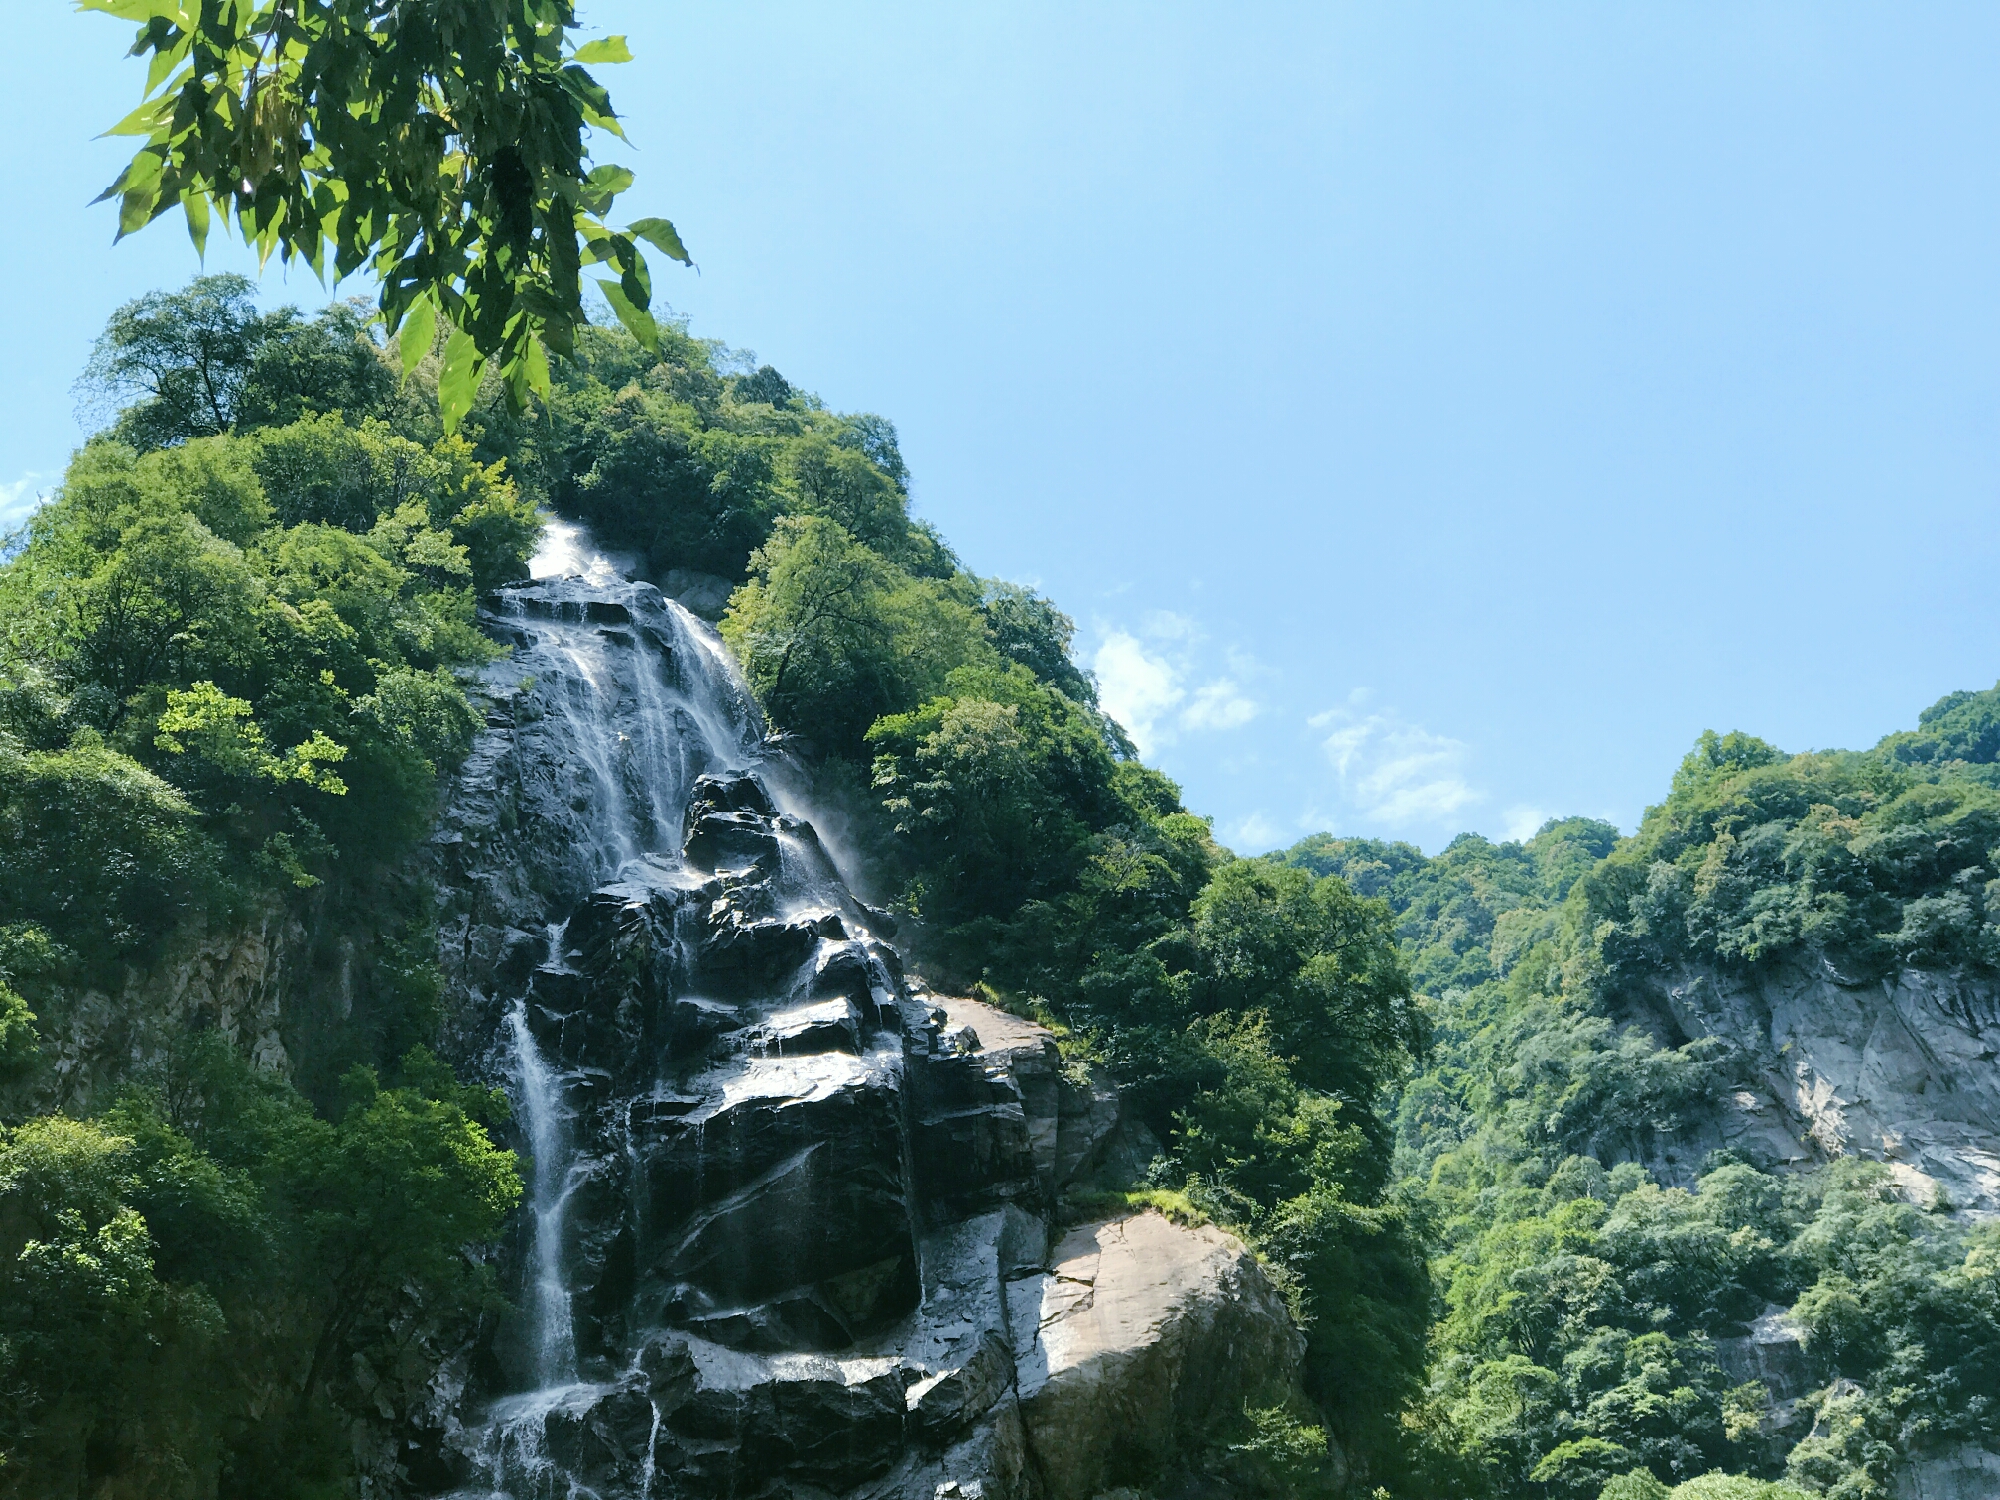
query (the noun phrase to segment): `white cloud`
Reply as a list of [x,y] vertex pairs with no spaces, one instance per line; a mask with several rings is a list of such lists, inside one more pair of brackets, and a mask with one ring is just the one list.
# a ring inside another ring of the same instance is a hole
[[1285,843],[1284,830],[1261,812],[1254,812],[1223,830],[1224,838],[1228,847],[1240,853],[1252,854],[1261,853]]
[[11,483],[0,484],[0,537],[4,537],[22,525],[39,505],[43,497],[35,483],[44,476],[30,471]]
[[1224,730],[1238,727],[1254,718],[1259,711],[1256,703],[1241,692],[1233,681],[1222,677],[1199,688],[1180,716],[1181,725],[1191,730],[1209,729]]
[[1126,729],[1142,753],[1149,754],[1160,744],[1171,740],[1171,731],[1162,736],[1160,721],[1186,697],[1174,666],[1165,657],[1149,652],[1136,637],[1119,629],[1108,634],[1093,656],[1090,664],[1098,680],[1100,705]]
[[[1137,635],[1123,629],[1110,629],[1089,661],[1098,682],[1101,707],[1126,728],[1142,753],[1149,755],[1175,741],[1181,732],[1224,731],[1238,728],[1257,717],[1261,706],[1240,686],[1236,676],[1217,676],[1191,688],[1190,681],[1198,677],[1194,651],[1205,638],[1195,620],[1165,610],[1146,614]],[[1232,651],[1231,666],[1256,672],[1254,660]]]
[[1143,618],[1141,628],[1147,637],[1162,641],[1179,641],[1192,644],[1203,637],[1194,619],[1171,611],[1155,610],[1147,613]]
[[1541,808],[1523,804],[1510,807],[1503,811],[1503,838],[1513,841],[1524,841],[1534,836],[1551,815]]
[[1481,797],[1465,777],[1467,745],[1404,720],[1392,710],[1362,713],[1363,696],[1358,694],[1348,707],[1314,716],[1308,723],[1332,730],[1321,744],[1339,779],[1343,795],[1363,815],[1393,826],[1444,821]]

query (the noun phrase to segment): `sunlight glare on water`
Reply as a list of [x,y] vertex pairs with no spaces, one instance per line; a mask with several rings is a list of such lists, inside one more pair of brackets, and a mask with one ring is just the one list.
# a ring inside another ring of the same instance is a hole
[[528,564],[532,579],[580,577],[593,584],[603,585],[618,581],[622,574],[611,558],[598,550],[585,528],[578,523],[550,517],[540,544]]

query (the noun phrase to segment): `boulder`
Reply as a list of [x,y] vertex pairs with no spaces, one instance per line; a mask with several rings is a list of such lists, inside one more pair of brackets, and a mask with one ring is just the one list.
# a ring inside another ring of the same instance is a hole
[[708,621],[718,621],[726,610],[735,586],[727,578],[691,569],[675,568],[667,570],[660,582],[663,592],[694,614]]
[[1305,1347],[1282,1299],[1244,1245],[1214,1227],[1185,1228],[1151,1212],[1074,1229],[1054,1247],[1047,1271],[1011,1283],[1007,1314],[1013,1334],[1017,1390],[1027,1447],[1049,1500],[1086,1500],[1120,1484],[1141,1484],[1192,1450],[1249,1402],[1275,1403],[1293,1391]]
[[1813,1363],[1806,1350],[1804,1328],[1783,1308],[1772,1303],[1750,1325],[1746,1336],[1715,1340],[1716,1360],[1733,1383],[1762,1382],[1774,1402],[1787,1402],[1805,1393],[1814,1383]]

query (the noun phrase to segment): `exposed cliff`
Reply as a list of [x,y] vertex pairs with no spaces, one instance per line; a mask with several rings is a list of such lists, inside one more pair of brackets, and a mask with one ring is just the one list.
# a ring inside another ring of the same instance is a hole
[[[2000,991],[1991,978],[1953,970],[1906,968],[1875,982],[1850,982],[1825,960],[1744,976],[1696,969],[1652,991],[1658,1018],[1674,1044],[1711,1037],[1728,1046],[1722,1074],[1732,1085],[1716,1099],[1715,1144],[1734,1147],[1761,1166],[1797,1168],[1851,1155],[1885,1162],[1910,1200],[1982,1216],[2000,1213]],[[1692,1117],[1682,1155],[1698,1166],[1708,1120]]]
[[483,618],[517,650],[490,674],[490,715],[436,837],[454,1032],[463,1058],[509,1088],[535,1189],[504,1269],[522,1313],[493,1327],[473,1358],[470,1390],[447,1419],[447,1444],[469,1493],[689,1496],[820,1493],[1076,1500],[1191,1462],[1248,1401],[1292,1396],[1303,1343],[1257,1261],[1234,1239],[1148,1215],[1062,1230],[1056,1216],[1065,1188],[1141,1167],[1156,1147],[1102,1082],[1067,1071],[1048,1034],[997,1009],[935,996],[904,975],[888,919],[854,897],[799,804],[797,782],[707,627],[651,588],[602,570],[501,591]]

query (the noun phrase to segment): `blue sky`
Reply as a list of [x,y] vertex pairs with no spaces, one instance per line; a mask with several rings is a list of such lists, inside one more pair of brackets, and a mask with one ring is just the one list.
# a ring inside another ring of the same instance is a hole
[[[1517,835],[1551,813],[1588,812],[1631,827],[1701,729],[1747,728],[1792,749],[1871,743],[1946,691],[2000,678],[1993,605],[2000,440],[2000,9],[1794,4],[857,5],[586,0],[586,23],[629,34],[639,62],[606,72],[634,138],[631,211],[675,218],[701,267],[659,278],[694,330],[752,350],[839,408],[881,411],[899,424],[919,503],[976,570],[1036,583],[1072,613],[1110,704],[1235,848],[1261,849],[1319,828],[1409,838],[1433,851],[1461,829]],[[19,516],[79,439],[68,387],[113,306],[197,269],[183,233],[164,223],[113,250],[108,210],[86,202],[118,170],[121,144],[89,138],[135,100],[123,25],[39,0],[0,65],[16,231],[0,245],[0,312],[11,357],[0,372],[0,516]],[[311,278],[271,272],[268,300],[321,300]]]

